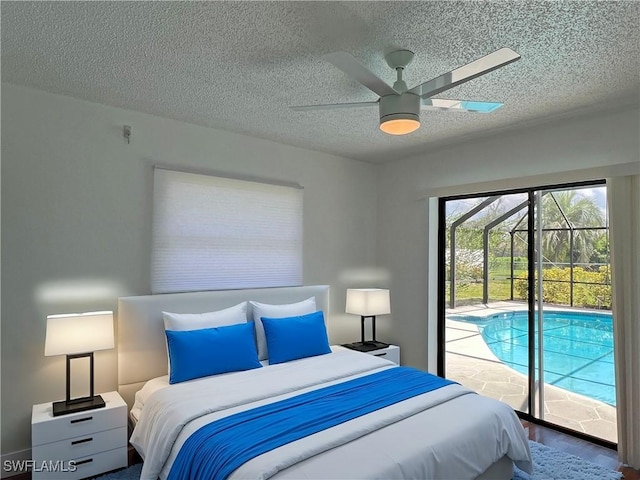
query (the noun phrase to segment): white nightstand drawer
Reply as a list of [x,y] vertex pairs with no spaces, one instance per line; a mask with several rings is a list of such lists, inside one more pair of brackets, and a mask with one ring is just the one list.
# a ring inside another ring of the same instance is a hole
[[127,444],[127,427],[117,428],[89,434],[60,441],[34,446],[32,450],[32,456],[39,461],[48,460],[52,461],[78,459],[78,458],[115,449]]
[[390,361],[399,365],[400,363],[400,348],[394,345],[389,345],[389,347],[367,352],[368,354],[382,358]]
[[[124,445],[123,447],[93,455],[79,458],[70,465],[66,462],[64,464],[64,471],[52,471],[51,466],[47,469],[41,469],[43,463],[35,462],[36,469],[32,473],[32,480],[39,480],[43,479],[50,480],[54,479],[61,480],[75,480],[93,476],[105,472],[121,468],[127,466],[127,449]],[[55,463],[52,467],[55,468]]]
[[123,400],[114,391],[103,395],[107,407],[77,413],[53,417],[51,403],[43,404],[34,406],[32,421],[32,442],[34,446],[87,435],[97,432],[126,426],[127,408]]

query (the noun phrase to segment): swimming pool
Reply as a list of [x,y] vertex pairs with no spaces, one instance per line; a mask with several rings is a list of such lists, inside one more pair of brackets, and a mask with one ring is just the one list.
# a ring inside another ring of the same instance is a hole
[[[602,401],[611,405],[616,406],[613,346],[612,317],[610,313],[582,312],[553,310],[544,312],[543,319],[544,363],[544,382],[549,384]],[[505,364],[524,375],[528,375],[528,315],[526,311],[500,313],[484,317],[457,315],[447,317],[453,320],[463,321],[476,324],[485,342],[492,352]],[[535,340],[536,370],[538,366],[538,336],[536,327]]]

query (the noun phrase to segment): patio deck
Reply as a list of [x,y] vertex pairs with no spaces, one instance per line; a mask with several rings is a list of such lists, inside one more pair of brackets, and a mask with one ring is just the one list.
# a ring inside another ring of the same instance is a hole
[[[521,411],[527,411],[527,378],[504,364],[494,355],[484,341],[476,325],[470,323],[446,319],[446,376],[484,395],[504,402]],[[544,396],[544,419],[550,422],[617,443],[616,408],[608,404],[545,383]],[[447,310],[447,314],[473,314],[481,316],[507,311],[522,310],[524,305],[518,302],[498,302],[485,305],[465,306]]]

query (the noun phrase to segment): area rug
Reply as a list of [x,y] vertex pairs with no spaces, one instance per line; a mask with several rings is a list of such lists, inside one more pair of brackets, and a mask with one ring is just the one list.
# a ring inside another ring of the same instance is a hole
[[529,441],[532,454],[534,466],[534,473],[530,475],[515,467],[513,480],[617,480],[622,477],[622,473],[614,471],[602,466],[589,462],[578,456],[570,455],[560,451],[532,441]]
[[[515,467],[513,480],[618,480],[623,476],[620,472],[613,471],[601,466],[587,461],[579,457],[571,455],[565,453],[532,441],[530,441],[530,445],[534,464],[534,472],[532,476]],[[138,480],[141,472],[141,464],[137,464],[131,467],[98,477],[94,480]]]

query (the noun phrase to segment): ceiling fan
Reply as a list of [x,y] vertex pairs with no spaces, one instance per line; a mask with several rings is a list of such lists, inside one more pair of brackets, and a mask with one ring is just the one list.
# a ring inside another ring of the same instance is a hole
[[413,61],[414,53],[408,50],[395,50],[385,56],[386,63],[398,73],[393,88],[361,64],[348,53],[338,52],[327,54],[323,58],[380,96],[376,101],[348,103],[293,106],[289,108],[298,111],[322,109],[353,108],[379,105],[380,128],[383,132],[394,135],[404,135],[414,131],[420,127],[420,109],[432,109],[489,113],[501,107],[503,103],[431,98],[432,96],[521,59],[519,54],[508,48],[503,48],[463,66],[441,75],[410,89],[402,78],[403,70]]

